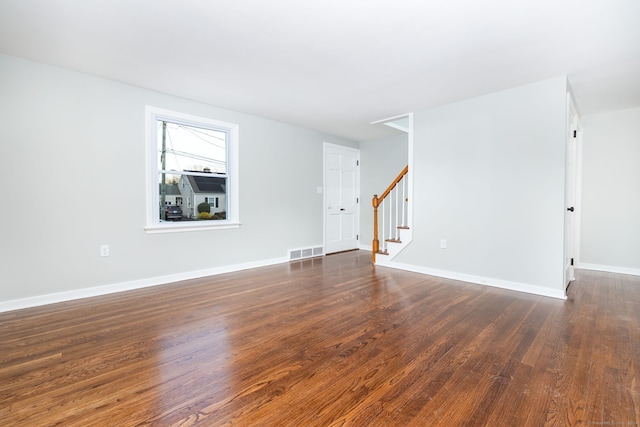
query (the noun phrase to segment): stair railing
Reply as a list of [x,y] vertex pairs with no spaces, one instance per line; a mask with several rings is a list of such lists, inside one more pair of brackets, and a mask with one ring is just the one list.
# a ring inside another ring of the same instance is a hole
[[[372,204],[374,210],[373,223],[374,230],[372,246],[372,262],[375,263],[376,258],[376,254],[388,254],[387,246],[387,242],[399,242],[399,228],[403,228],[407,226],[407,180],[408,166],[406,166],[383,193],[380,197],[373,195]],[[379,227],[378,215],[380,209],[382,218],[381,227]],[[380,244],[378,229],[381,228],[382,246]]]

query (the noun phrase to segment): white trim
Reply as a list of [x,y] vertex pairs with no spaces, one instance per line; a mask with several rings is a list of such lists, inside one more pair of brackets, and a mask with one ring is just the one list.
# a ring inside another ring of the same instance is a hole
[[579,114],[577,122],[578,126],[577,135],[576,160],[576,181],[575,208],[576,210],[574,220],[575,227],[574,246],[574,265],[579,265],[581,258],[581,237],[582,190],[583,144],[583,130]]
[[403,114],[371,122],[371,125],[382,125],[387,126],[400,131],[407,133],[409,133],[412,127],[411,124],[411,118],[409,121],[409,125],[406,127],[401,124],[395,123],[401,119],[408,118],[412,112]]
[[372,250],[372,246],[370,245],[359,244],[358,250],[363,250],[371,252]]
[[202,231],[216,229],[226,229],[239,228],[242,223],[237,223],[221,221],[197,221],[193,222],[174,223],[172,222],[158,224],[144,227],[144,230],[149,234],[153,234],[195,231]]
[[43,295],[8,301],[0,302],[0,313],[10,311],[46,305],[56,303],[105,295],[137,289],[161,285],[187,280],[256,268],[274,265],[289,262],[287,257],[277,258],[219,267],[150,278],[94,287]]
[[625,267],[612,266],[592,264],[586,263],[580,263],[574,268],[579,269],[598,271],[613,273],[629,275],[640,276],[640,269],[629,268]]
[[371,125],[383,124],[386,124],[386,122],[391,122],[408,116],[411,113],[403,113],[405,114],[401,114],[394,116],[378,120],[373,121],[372,120]]
[[559,290],[497,279],[460,273],[434,269],[394,262],[390,262],[382,267],[387,267],[409,271],[443,278],[461,281],[476,284],[494,287],[514,291],[523,292],[536,295],[555,298],[565,300],[566,296],[564,290]]
[[414,225],[413,221],[414,191],[414,117],[414,113],[412,112],[407,114],[409,121],[409,130],[407,134],[408,138],[407,140],[408,158],[407,164],[409,168],[407,177],[408,181],[407,192],[408,203],[407,208],[407,224],[412,231],[411,234],[411,241],[412,239]]

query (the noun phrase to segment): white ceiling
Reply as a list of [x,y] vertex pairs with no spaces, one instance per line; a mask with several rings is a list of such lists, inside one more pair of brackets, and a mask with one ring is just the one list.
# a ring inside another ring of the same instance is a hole
[[369,124],[378,120],[565,74],[569,77],[582,115],[640,106],[640,0],[270,0],[0,0],[0,52],[75,70],[357,140],[370,139],[389,132]]

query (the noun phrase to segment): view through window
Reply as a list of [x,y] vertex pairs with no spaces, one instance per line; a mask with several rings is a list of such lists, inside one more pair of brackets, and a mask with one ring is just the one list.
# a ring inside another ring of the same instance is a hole
[[231,191],[233,177],[231,160],[237,132],[237,126],[191,117],[156,113],[151,115],[151,136],[155,166],[157,197],[153,197],[157,212],[155,216],[158,223],[195,222],[210,221],[212,226],[215,222],[227,222],[233,216],[233,198],[238,196]]

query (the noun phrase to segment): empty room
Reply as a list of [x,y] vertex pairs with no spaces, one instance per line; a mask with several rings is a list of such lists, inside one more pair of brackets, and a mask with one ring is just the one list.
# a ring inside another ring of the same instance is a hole
[[0,3],[0,167],[5,197],[0,232],[0,426],[638,426],[640,417],[640,2],[629,0],[455,1],[208,1],[5,0]]

